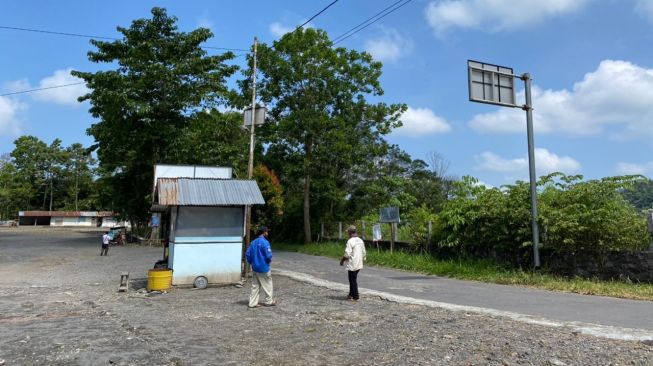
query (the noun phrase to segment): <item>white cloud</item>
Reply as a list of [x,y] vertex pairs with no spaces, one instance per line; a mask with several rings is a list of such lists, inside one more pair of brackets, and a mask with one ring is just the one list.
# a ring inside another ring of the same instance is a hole
[[19,119],[17,115],[19,111],[27,108],[24,104],[20,103],[16,100],[0,96],[0,136],[14,136],[19,135],[21,131]]
[[[25,79],[5,83],[5,88],[12,92],[16,92],[39,88],[46,88],[57,87],[50,89],[36,91],[29,94],[34,100],[72,106],[77,106],[81,104],[76,99],[90,91],[85,84],[69,85],[83,82],[83,80],[71,75],[72,68],[61,70],[57,70],[50,76],[43,78],[38,85],[33,86]],[[59,87],[57,86],[68,85],[70,86]]]
[[616,169],[617,173],[621,175],[627,175],[638,174],[643,175],[647,173],[647,171],[651,171],[653,164],[650,163],[646,164],[639,164],[631,163],[619,162]]
[[270,23],[269,29],[270,33],[277,38],[281,37],[285,34],[294,30],[295,29],[294,27],[286,26],[279,22],[275,22],[271,24]]
[[[85,84],[79,84],[70,86],[45,90],[33,93],[34,99],[59,104],[74,106],[80,105],[77,98],[89,92]],[[71,75],[72,67],[64,70],[56,70],[53,75],[45,78],[41,80],[38,87],[41,88],[71,84],[83,82],[83,80]]]
[[198,19],[197,24],[198,27],[206,28],[212,30],[213,30],[214,25],[213,21],[210,20],[206,14]]
[[401,117],[403,125],[399,128],[395,130],[395,134],[413,137],[418,137],[431,134],[444,133],[451,131],[451,126],[442,118],[434,114],[434,112],[427,108],[416,108],[408,107]]
[[[504,173],[517,176],[528,176],[528,160],[527,156],[511,159],[507,159],[491,152],[484,152],[476,158],[477,164],[476,169]],[[561,172],[569,174],[576,173],[581,170],[581,164],[574,159],[568,156],[561,157],[543,148],[535,148],[535,163],[537,176],[545,175],[554,172]]]
[[636,0],[635,7],[635,11],[643,16],[653,22],[653,0]]
[[365,50],[371,54],[376,60],[392,62],[395,61],[411,52],[413,48],[413,43],[410,39],[403,36],[397,31],[393,29],[388,29],[382,28],[384,34],[379,38],[367,40],[365,44]]
[[[653,118],[653,69],[647,69],[625,61],[603,60],[595,71],[586,74],[582,81],[575,83],[572,90],[543,90],[536,86],[532,89],[534,112],[534,127],[536,132],[543,133],[558,132],[579,135],[596,134],[610,128],[616,137],[648,136],[653,135],[653,126],[650,122]],[[474,116],[469,123],[470,127],[478,132],[495,133],[525,132],[525,113],[518,109],[500,108],[495,111]],[[523,100],[523,91],[518,94],[518,100]]]
[[542,0],[536,1],[514,0],[443,0],[430,2],[425,11],[427,20],[438,36],[442,36],[448,30],[452,28],[477,29],[492,31],[510,30],[532,26],[543,22],[549,18],[572,12],[581,8],[589,0]]

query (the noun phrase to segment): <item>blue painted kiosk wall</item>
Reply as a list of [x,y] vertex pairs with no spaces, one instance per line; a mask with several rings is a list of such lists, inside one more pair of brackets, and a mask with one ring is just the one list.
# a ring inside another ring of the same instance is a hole
[[244,227],[244,207],[240,206],[230,207],[218,207],[178,206],[172,209],[172,220],[170,249],[168,262],[173,271],[172,285],[185,285],[192,284],[197,276],[204,276],[208,279],[209,283],[216,284],[234,283],[240,281],[241,273],[241,263]]

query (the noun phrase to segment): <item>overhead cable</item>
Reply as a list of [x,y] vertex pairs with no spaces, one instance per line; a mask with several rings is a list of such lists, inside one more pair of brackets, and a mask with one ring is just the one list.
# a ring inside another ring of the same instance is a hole
[[7,93],[3,94],[0,94],[0,97],[19,94],[27,93],[32,92],[45,90],[59,88],[77,85],[85,84],[85,82],[76,82],[78,83],[74,83],[45,87],[32,89],[20,91]]
[[376,14],[357,25],[339,36],[333,39],[333,45],[337,44],[343,41],[366,28],[390,14],[411,2],[413,0],[399,0],[382,10]]
[[[95,39],[114,40],[120,40],[120,38],[101,36],[84,34],[53,31],[19,27],[1,26],[0,24],[0,29],[15,30],[20,31],[41,33],[68,36],[87,38]],[[238,48],[212,47],[214,46],[199,46],[202,48],[209,49],[223,50],[236,51],[247,52],[250,50]]]

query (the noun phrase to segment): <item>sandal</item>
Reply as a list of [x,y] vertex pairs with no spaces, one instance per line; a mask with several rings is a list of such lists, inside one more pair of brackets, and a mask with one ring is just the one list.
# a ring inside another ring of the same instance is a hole
[[269,304],[263,304],[263,306],[268,307],[276,306],[277,305],[277,301],[275,300]]

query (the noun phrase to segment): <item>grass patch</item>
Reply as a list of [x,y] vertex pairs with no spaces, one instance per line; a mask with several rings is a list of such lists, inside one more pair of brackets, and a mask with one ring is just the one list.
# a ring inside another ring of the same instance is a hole
[[[549,290],[641,300],[653,300],[653,285],[626,281],[603,281],[595,279],[567,278],[539,272],[514,269],[504,267],[491,260],[465,260],[461,259],[443,260],[436,259],[428,255],[408,253],[397,251],[393,253],[368,248],[366,264],[393,268],[408,271],[454,278],[500,284],[524,286]],[[336,258],[340,258],[344,251],[344,243],[324,243],[304,245],[300,244],[274,243],[274,249]]]

